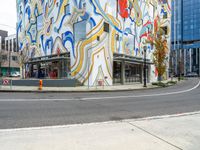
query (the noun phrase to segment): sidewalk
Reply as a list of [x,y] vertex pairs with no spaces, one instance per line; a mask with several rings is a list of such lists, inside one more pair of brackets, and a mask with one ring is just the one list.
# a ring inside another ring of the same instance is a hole
[[[0,86],[0,92],[102,92],[117,91],[123,91],[140,90],[151,89],[155,88],[159,88],[160,87],[150,84],[152,83],[147,84],[147,87],[143,87],[143,84],[139,83],[132,83],[134,84],[123,85],[105,86],[89,87],[89,88],[86,86],[68,87],[43,87],[42,91],[39,91],[38,88],[39,87],[27,86],[12,86],[12,88],[9,86]],[[162,81],[165,82],[170,81],[170,79],[166,81]],[[176,81],[178,80],[174,78],[174,81]]]
[[200,112],[195,112],[195,113],[180,115],[169,116],[148,118],[144,119],[136,120],[128,120],[112,122],[96,123],[87,124],[79,125],[71,125],[52,127],[48,127],[20,129],[0,130],[0,140],[1,150],[200,150]]
[[131,90],[148,89],[157,88],[157,86],[154,86],[150,84],[147,85],[147,88],[143,87],[143,84],[135,83],[136,84],[128,85],[124,85],[106,86],[90,87],[88,88],[87,86],[69,87],[43,87],[42,91],[39,91],[38,88],[38,87],[20,86],[12,86],[12,88],[9,86],[2,86],[2,89],[0,86],[0,92],[11,92],[9,91],[15,92],[90,92],[105,91],[103,92],[110,91],[127,91]]

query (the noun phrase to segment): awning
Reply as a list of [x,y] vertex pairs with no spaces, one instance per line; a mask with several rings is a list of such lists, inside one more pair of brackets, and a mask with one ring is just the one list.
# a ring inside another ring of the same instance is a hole
[[[122,54],[114,53],[113,57],[114,55],[114,61],[118,61],[122,62],[123,61],[128,63],[137,64],[144,64],[144,59],[142,58],[132,56],[124,54]],[[149,60],[151,59],[146,59],[146,63],[150,65],[155,64]]]
[[70,60],[70,58],[68,57],[59,57],[57,58],[51,58],[39,60],[28,61],[26,64],[30,64],[43,63],[48,62],[59,61],[66,60]]
[[66,60],[70,60],[70,53],[63,53],[59,55],[53,55],[38,57],[29,59],[28,63],[27,61],[26,64],[32,64],[43,63],[48,62],[59,61]]

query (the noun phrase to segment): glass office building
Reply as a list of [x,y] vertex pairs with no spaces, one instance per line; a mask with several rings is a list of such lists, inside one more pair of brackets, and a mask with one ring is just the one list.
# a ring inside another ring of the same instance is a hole
[[179,0],[177,1],[172,1],[172,11],[171,38],[171,48],[172,54],[171,52],[172,67],[175,74],[176,75],[180,74],[179,73],[183,75],[187,75],[193,73],[200,75],[200,22],[200,1],[198,0]]

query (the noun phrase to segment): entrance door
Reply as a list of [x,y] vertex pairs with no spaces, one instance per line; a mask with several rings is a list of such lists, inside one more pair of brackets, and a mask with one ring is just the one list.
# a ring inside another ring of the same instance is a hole
[[[142,80],[142,64],[135,64],[129,63],[125,63],[125,83],[127,84],[139,82],[140,84]],[[113,84],[121,84],[122,78],[122,62],[114,61],[113,66]]]
[[121,62],[114,61],[113,66],[113,84],[120,84],[121,82]]
[[127,63],[126,66],[126,70],[125,74],[126,80],[125,79],[126,83],[130,83],[141,82],[142,72],[142,65],[138,64],[131,64]]

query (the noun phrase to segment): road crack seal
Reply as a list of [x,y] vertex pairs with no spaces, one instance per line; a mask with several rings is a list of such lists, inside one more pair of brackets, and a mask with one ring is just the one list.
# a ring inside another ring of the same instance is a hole
[[184,150],[183,149],[168,141],[150,132],[132,123],[127,121],[123,121],[123,122],[128,124],[146,133],[149,135],[153,136],[155,138],[160,140],[165,143],[167,143],[167,144],[180,150]]

